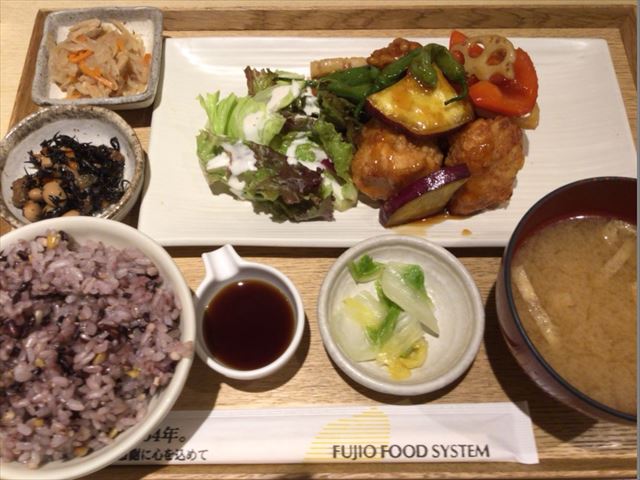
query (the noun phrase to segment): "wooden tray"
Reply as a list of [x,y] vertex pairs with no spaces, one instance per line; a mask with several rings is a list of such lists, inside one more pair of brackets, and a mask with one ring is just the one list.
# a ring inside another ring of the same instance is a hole
[[[308,323],[302,344],[295,358],[282,372],[268,379],[245,383],[226,380],[213,372],[196,358],[188,382],[174,409],[250,408],[254,407],[353,404],[407,404],[469,402],[528,401],[540,457],[539,465],[523,465],[511,463],[340,464],[145,466],[110,467],[91,476],[95,479],[128,479],[291,478],[446,478],[450,479],[529,478],[636,478],[636,428],[594,421],[566,407],[549,397],[530,381],[511,356],[498,329],[495,307],[494,286],[502,249],[453,249],[455,253],[470,271],[479,287],[486,306],[486,335],[475,363],[459,382],[436,394],[403,399],[372,393],[355,384],[337,370],[325,353],[316,325],[316,299],[322,278],[342,249],[239,248],[239,253],[247,258],[273,265],[290,277],[302,292]],[[391,36],[403,35],[447,36],[452,28],[460,28],[470,33],[493,32],[521,36],[597,37],[606,39],[609,45],[634,138],[636,134],[636,9],[633,3],[606,5],[541,5],[510,7],[418,6],[404,2],[385,5],[371,2],[360,7],[322,6],[322,2],[306,3],[285,7],[261,8],[235,8],[223,7],[198,10],[164,10],[164,36],[240,35]],[[40,10],[37,15],[11,119],[11,125],[38,108],[30,100],[35,59],[47,11]],[[205,273],[199,257],[207,248],[170,248],[171,253],[193,289]],[[148,145],[152,108],[121,113],[135,129],[144,146]],[[136,226],[137,207],[126,221]]]

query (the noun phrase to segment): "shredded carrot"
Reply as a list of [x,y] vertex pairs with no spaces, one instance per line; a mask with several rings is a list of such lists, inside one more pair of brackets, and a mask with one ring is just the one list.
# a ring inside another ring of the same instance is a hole
[[101,76],[97,76],[96,78],[95,76],[96,81],[104,85],[108,88],[112,90],[116,90],[117,86],[111,81]]
[[150,53],[146,53],[143,58],[143,61],[145,65],[149,65],[151,61],[151,55]]
[[118,51],[120,51],[124,50],[125,42],[124,38],[122,37],[118,37],[116,40],[116,46]]
[[102,72],[99,67],[93,68],[88,67],[82,60],[79,64],[79,67],[82,73],[93,78],[98,82],[104,85],[112,90],[116,90],[117,86],[112,82],[102,76]]
[[77,52],[70,52],[68,55],[68,60],[73,63],[78,63],[94,54],[93,50],[87,49],[85,50],[81,50]]
[[77,40],[84,42],[89,40],[87,36],[83,34],[77,37]]
[[80,61],[79,63],[79,67],[83,74],[95,78],[99,77],[102,73],[100,68],[99,67],[93,68],[93,69],[86,65],[85,61]]
[[67,98],[72,99],[82,98],[81,97],[81,93],[76,90],[71,93],[67,94]]

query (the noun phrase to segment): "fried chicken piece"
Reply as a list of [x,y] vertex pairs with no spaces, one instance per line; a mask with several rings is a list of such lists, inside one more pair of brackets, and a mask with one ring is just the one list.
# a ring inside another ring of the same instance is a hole
[[404,186],[440,168],[442,164],[443,156],[434,139],[415,141],[376,120],[372,120],[365,125],[362,131],[359,146],[352,160],[351,171],[353,180],[357,188],[369,197],[376,200],[385,200]]
[[465,163],[471,172],[471,177],[454,195],[448,205],[449,212],[458,215],[469,215],[487,209],[497,207],[511,197],[517,173],[524,165],[523,132],[512,120],[506,117],[497,117],[490,119],[478,119],[466,125],[450,137],[450,148],[444,164],[449,166]]
[[375,50],[367,59],[367,63],[381,69],[415,49],[421,47],[421,44],[416,42],[410,41],[403,38],[396,38],[387,46],[383,48]]

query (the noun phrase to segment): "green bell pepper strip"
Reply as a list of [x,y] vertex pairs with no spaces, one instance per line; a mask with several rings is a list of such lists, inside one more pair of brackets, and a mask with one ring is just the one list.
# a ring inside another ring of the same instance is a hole
[[445,105],[462,99],[466,97],[468,92],[468,87],[466,79],[466,74],[463,66],[457,62],[446,47],[431,43],[422,48],[420,54],[413,60],[409,66],[409,72],[420,82],[430,87],[435,87],[437,80],[437,75],[433,63],[439,67],[445,77],[452,82],[460,85],[461,91],[459,95],[445,101]]
[[436,86],[437,80],[437,76],[435,68],[433,66],[432,49],[430,48],[424,47],[411,63],[408,68],[409,73],[417,80],[424,85],[432,88]]
[[373,83],[366,83],[358,85],[349,85],[339,81],[332,81],[325,84],[328,91],[338,96],[349,99],[357,104],[365,99],[369,95],[372,93]]
[[400,58],[389,64],[383,68],[375,82],[375,90],[376,92],[385,88],[397,82],[404,74],[414,59],[419,55],[423,48],[416,48]]
[[380,70],[374,66],[366,65],[367,66],[354,67],[339,71],[334,72],[319,79],[321,83],[326,81],[331,82],[339,82],[345,85],[354,86],[373,82],[378,77]]
[[407,70],[420,82],[429,87],[435,87],[437,80],[437,74],[433,64],[437,65],[448,80],[459,85],[461,90],[458,95],[445,101],[445,105],[465,98],[469,92],[464,67],[457,62],[446,47],[433,43],[413,50],[380,70],[371,66],[354,67],[333,73],[321,78],[318,82],[319,87],[324,88],[338,96],[351,100],[357,105],[356,113],[359,114],[366,99],[370,95],[386,88],[400,80]]
[[440,45],[436,45],[438,52],[435,59],[438,66],[446,78],[460,87],[460,93],[456,96],[445,101],[445,105],[461,100],[468,95],[468,86],[464,66],[457,62],[451,53],[447,48]]

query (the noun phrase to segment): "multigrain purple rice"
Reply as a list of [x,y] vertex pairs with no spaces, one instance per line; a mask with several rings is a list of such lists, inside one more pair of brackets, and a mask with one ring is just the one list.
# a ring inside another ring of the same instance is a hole
[[45,462],[82,456],[113,442],[121,432],[140,422],[146,413],[149,399],[170,382],[178,359],[191,354],[192,344],[180,342],[180,305],[172,290],[166,285],[152,261],[135,248],[118,249],[95,241],[76,242],[64,232],[51,231],[30,241],[20,240],[0,251],[0,459],[21,462],[34,468]]

